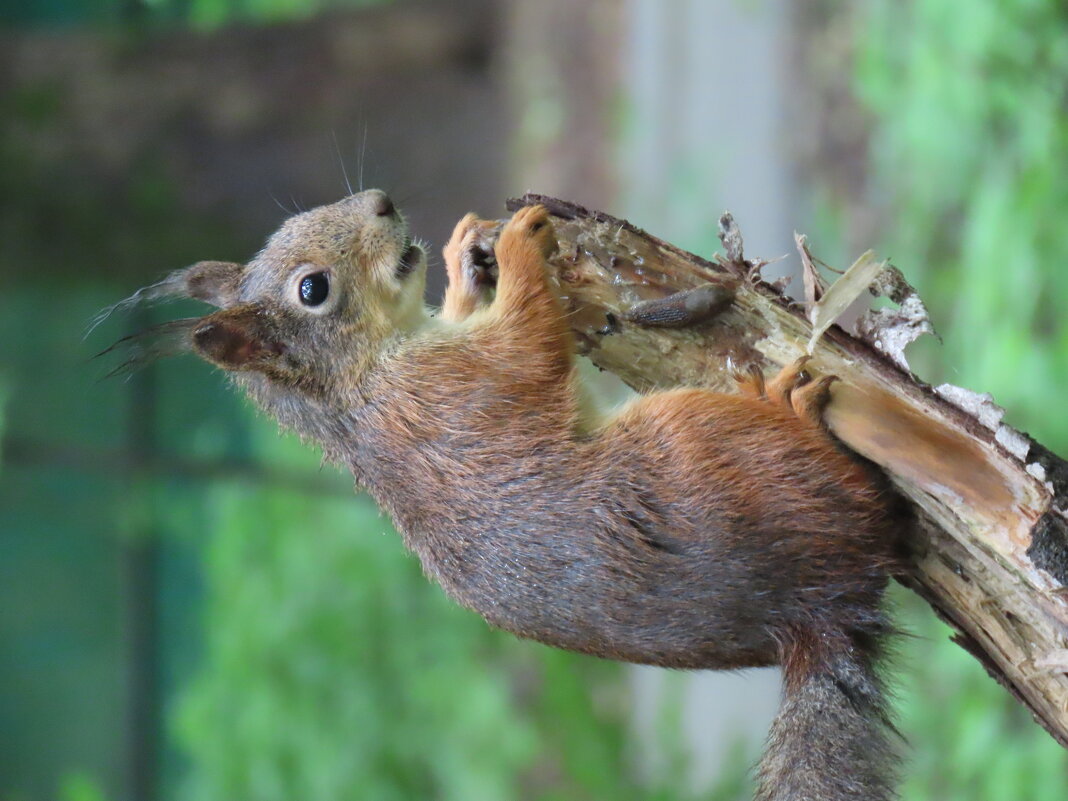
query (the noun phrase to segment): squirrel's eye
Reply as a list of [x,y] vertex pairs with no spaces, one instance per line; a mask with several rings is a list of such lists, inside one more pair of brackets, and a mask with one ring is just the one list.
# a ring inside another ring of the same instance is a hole
[[304,305],[313,307],[321,305],[327,298],[329,294],[329,280],[326,273],[321,272],[308,275],[303,278],[299,285],[300,300]]

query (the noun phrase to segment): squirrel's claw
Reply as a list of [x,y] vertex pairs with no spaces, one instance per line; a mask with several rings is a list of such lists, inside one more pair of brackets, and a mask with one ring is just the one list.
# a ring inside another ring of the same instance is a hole
[[767,400],[765,376],[758,366],[754,364],[750,364],[744,373],[740,372],[733,373],[734,380],[738,383],[740,392],[745,396],[760,400]]
[[771,402],[790,407],[790,398],[794,390],[809,381],[811,377],[804,369],[811,357],[806,355],[783,367],[780,371],[767,385],[767,396]]
[[456,321],[464,319],[490,299],[492,288],[497,285],[498,269],[494,247],[494,241],[500,229],[500,222],[483,220],[473,213],[468,213],[455,227],[449,242],[443,252],[448,280],[442,315],[444,319]]
[[812,358],[806,355],[783,367],[773,380],[767,381],[759,367],[751,365],[745,374],[734,374],[743,395],[777,404],[789,410],[800,418],[817,425],[822,425],[822,413],[830,398],[830,386],[838,378],[833,375],[824,376],[814,381],[805,367]]
[[557,244],[548,210],[545,206],[538,204],[520,208],[505,225],[499,241],[501,245],[505,247],[505,240],[514,241],[529,240],[535,244],[543,258],[549,258],[557,248]]
[[795,389],[791,396],[791,405],[798,417],[807,420],[816,425],[821,425],[823,412],[830,399],[830,387],[838,378],[834,375],[827,375],[803,385]]
[[500,222],[480,219],[473,213],[468,213],[456,226],[449,241],[444,250],[444,258],[451,283],[456,282],[471,290],[475,290],[485,286],[493,286],[496,281],[496,260],[494,252],[493,243],[500,228]]

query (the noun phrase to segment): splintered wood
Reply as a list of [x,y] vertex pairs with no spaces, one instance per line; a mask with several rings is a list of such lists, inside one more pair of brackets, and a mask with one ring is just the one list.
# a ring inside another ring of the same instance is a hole
[[[901,336],[883,353],[870,344],[893,325],[924,329],[926,318],[904,319],[900,313],[880,329],[878,320],[866,319],[868,343],[832,325],[812,348],[811,372],[838,375],[825,416],[829,428],[848,446],[883,467],[915,511],[917,523],[910,535],[911,563],[899,580],[924,597],[958,632],[957,641],[982,662],[1062,745],[1068,746],[1068,577],[1068,465],[1024,436],[1002,425],[995,406],[966,392],[951,403],[901,367]],[[618,219],[553,198],[529,195],[507,203],[510,211],[534,203],[544,203],[553,215],[559,250],[552,260],[581,353],[640,391],[691,384],[734,392],[734,374],[755,366],[769,374],[804,354],[813,330],[801,306],[758,278],[762,263],[744,258],[741,236],[728,215],[720,222],[727,255],[708,260],[685,252]],[[887,276],[899,298],[913,297],[899,274]],[[646,315],[647,302],[690,291]]]

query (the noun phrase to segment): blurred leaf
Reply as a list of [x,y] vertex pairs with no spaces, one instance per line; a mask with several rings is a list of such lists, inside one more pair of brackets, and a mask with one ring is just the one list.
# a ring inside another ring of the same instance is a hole
[[58,797],[61,801],[106,801],[106,797],[99,784],[86,774],[74,773],[63,778],[60,787]]

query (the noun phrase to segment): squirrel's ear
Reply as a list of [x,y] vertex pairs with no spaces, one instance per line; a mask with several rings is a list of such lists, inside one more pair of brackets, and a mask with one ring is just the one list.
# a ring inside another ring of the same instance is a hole
[[227,370],[257,370],[273,361],[285,351],[285,347],[278,339],[273,327],[257,306],[244,305],[217,312],[200,319],[192,333],[192,342],[194,350],[205,359]]
[[211,304],[217,307],[224,308],[232,305],[237,301],[241,276],[245,268],[243,264],[215,261],[202,261],[180,271],[188,296]]

